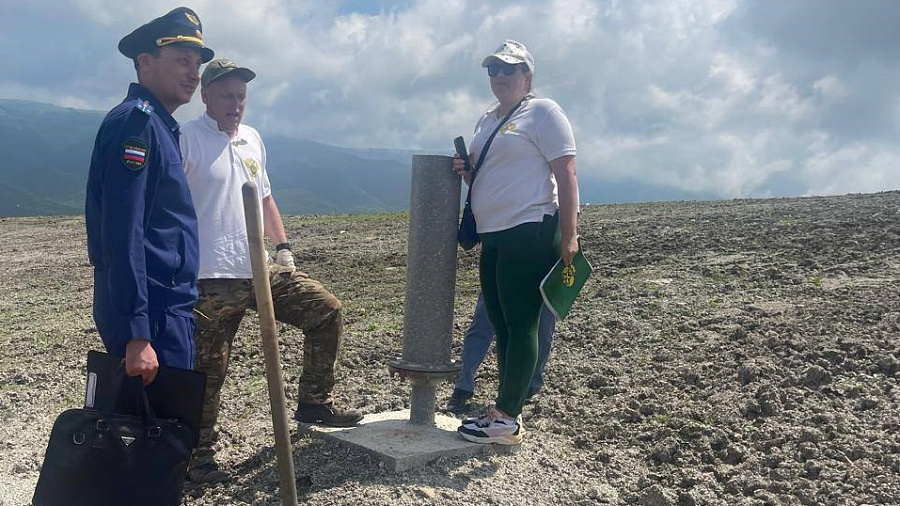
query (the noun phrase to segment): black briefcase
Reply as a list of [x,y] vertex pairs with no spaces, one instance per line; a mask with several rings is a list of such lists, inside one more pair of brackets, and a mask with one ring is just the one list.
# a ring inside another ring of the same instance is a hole
[[59,415],[54,423],[32,502],[36,506],[178,506],[181,500],[182,490],[192,449],[192,432],[188,426],[178,421],[157,419],[147,401],[146,393],[140,389],[144,411],[140,416],[117,414],[108,409],[70,409]]
[[[195,448],[198,442],[206,382],[206,375],[198,371],[160,365],[155,380],[145,390],[151,408],[158,418],[179,420],[191,428]],[[143,409],[143,400],[140,394],[141,382],[139,377],[126,377],[122,379],[122,366],[123,358],[92,350],[87,353],[87,387],[84,408],[102,409],[113,401],[108,397],[117,395],[112,411],[119,414],[140,415]]]

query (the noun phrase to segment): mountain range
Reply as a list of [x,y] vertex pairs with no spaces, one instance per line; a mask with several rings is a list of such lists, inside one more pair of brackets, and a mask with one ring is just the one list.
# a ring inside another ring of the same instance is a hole
[[[0,216],[73,215],[83,214],[86,178],[95,135],[105,112],[80,110],[21,100],[0,99]],[[406,210],[409,203],[411,158],[415,151],[399,150],[344,148],[301,139],[297,139],[260,131],[266,143],[269,176],[282,214],[346,214]],[[582,177],[579,182],[582,202],[635,202],[669,200],[707,200],[714,196],[691,193],[629,180],[611,181]],[[442,154],[452,154],[452,143],[448,136],[448,150]]]

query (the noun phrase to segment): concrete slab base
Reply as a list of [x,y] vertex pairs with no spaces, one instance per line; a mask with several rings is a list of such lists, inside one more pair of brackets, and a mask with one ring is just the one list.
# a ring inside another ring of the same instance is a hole
[[435,414],[435,427],[428,427],[409,424],[409,410],[398,411],[366,415],[358,426],[349,428],[335,428],[299,423],[297,427],[299,431],[339,442],[362,450],[381,460],[387,468],[395,472],[401,472],[412,468],[421,467],[441,457],[469,456],[516,451],[518,446],[487,445],[468,442],[459,437],[456,431],[460,423],[459,419],[439,414]]

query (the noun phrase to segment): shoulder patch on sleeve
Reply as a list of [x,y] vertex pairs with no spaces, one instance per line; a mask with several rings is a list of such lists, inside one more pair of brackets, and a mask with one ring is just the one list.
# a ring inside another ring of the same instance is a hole
[[138,99],[135,103],[135,105],[129,112],[124,124],[123,137],[135,136],[140,134],[148,124],[153,113],[153,107],[146,101]]
[[134,108],[148,115],[152,114],[153,110],[153,106],[151,106],[147,100],[138,99],[138,103],[137,103]]
[[145,167],[149,156],[149,149],[146,142],[142,139],[135,137],[131,137],[123,141],[121,159],[125,167],[133,171],[139,171]]

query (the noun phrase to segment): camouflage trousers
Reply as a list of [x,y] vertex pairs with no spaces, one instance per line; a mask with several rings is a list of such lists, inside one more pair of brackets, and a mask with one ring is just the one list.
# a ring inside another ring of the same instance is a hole
[[[331,393],[335,382],[334,371],[341,342],[343,322],[341,302],[320,283],[297,271],[293,273],[269,273],[275,316],[277,320],[300,328],[304,334],[303,362],[298,394],[299,402],[314,404],[326,404],[332,402]],[[199,279],[198,284],[199,297],[195,307],[196,330],[194,336],[196,350],[195,369],[208,374],[200,429],[200,448],[195,452],[193,465],[197,465],[212,457],[212,444],[219,438],[215,428],[219,411],[220,395],[227,371],[235,334],[247,309],[257,310],[252,281],[245,279]]]

